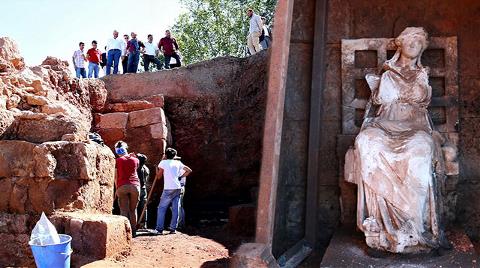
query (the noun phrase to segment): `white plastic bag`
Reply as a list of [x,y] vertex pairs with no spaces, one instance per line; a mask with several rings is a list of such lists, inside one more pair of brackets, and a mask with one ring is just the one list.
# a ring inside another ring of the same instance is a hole
[[58,244],[60,243],[60,239],[56,229],[53,224],[49,221],[45,214],[44,215],[43,211],[40,219],[36,224],[32,232],[30,239],[34,245],[45,245]]

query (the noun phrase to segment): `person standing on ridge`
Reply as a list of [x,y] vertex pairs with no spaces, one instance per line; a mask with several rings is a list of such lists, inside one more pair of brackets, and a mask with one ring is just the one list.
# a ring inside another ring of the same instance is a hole
[[247,37],[247,44],[250,54],[253,55],[261,50],[260,44],[259,43],[259,39],[261,35],[263,27],[263,24],[260,16],[254,13],[252,8],[247,9],[247,15],[250,19],[249,28],[249,33]]
[[262,33],[259,39],[262,49],[266,49],[271,46],[271,36],[270,31],[266,23],[266,18],[264,17],[261,18],[263,24]]
[[84,52],[83,53],[84,48],[84,44],[85,43],[81,42],[79,44],[79,50],[76,50],[73,55],[72,58],[77,78],[86,78],[86,72],[84,63],[86,62],[86,58]]
[[122,73],[124,74],[128,72],[128,53],[126,48],[129,40],[129,35],[127,34],[125,34],[123,35],[124,41],[122,52],[121,60],[123,72]]
[[149,72],[149,66],[151,62],[155,63],[157,68],[157,70],[161,70],[162,64],[158,58],[157,57],[159,50],[157,46],[153,43],[153,37],[150,33],[148,36],[148,40],[144,45],[144,53],[143,57],[144,63],[144,68],[145,72]]
[[138,69],[139,60],[140,54],[140,46],[138,41],[136,37],[137,37],[136,33],[135,32],[131,32],[131,39],[128,41],[126,51],[127,49],[128,57],[127,72],[130,73],[136,73]]
[[101,55],[100,51],[97,47],[97,41],[93,39],[92,44],[92,48],[90,48],[87,52],[87,60],[89,61],[88,70],[88,78],[92,78],[92,74],[94,78],[99,78],[99,66]]
[[161,38],[161,39],[158,45],[159,51],[160,49],[163,53],[165,58],[165,69],[170,69],[170,61],[172,57],[177,61],[176,66],[179,67],[181,66],[181,62],[180,57],[177,52],[179,49],[176,39],[171,37],[171,35],[170,30],[166,30],[165,35],[165,37]]
[[113,34],[113,38],[109,39],[107,43],[107,60],[106,75],[110,75],[112,66],[113,64],[113,74],[117,74],[118,72],[118,68],[119,62],[122,52],[123,46],[124,48],[123,42],[122,40],[118,38],[118,31],[114,30]]

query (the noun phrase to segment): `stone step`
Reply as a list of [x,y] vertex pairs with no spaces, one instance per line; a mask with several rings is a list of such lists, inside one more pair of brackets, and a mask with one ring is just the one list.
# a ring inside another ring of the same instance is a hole
[[477,254],[472,243],[466,234],[461,229],[454,229],[447,231],[448,240],[452,243],[453,248],[450,250],[438,250],[434,252],[426,254],[407,254],[403,255],[399,254],[385,253],[380,254],[368,248],[364,241],[364,234],[350,230],[345,228],[341,228],[336,231],[323,257],[320,267],[369,267],[373,268],[378,267],[471,267],[477,267],[479,263]]
[[72,236],[72,247],[73,251],[72,260],[74,262],[79,259],[83,260],[86,258],[93,260],[97,260],[110,257],[120,253],[127,254],[131,251],[132,233],[130,224],[126,217],[107,214],[93,214],[82,212],[57,212],[50,217],[52,222],[60,233],[64,233]]

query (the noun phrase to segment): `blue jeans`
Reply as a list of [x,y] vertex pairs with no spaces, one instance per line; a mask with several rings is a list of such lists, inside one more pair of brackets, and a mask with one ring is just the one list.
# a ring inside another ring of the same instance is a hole
[[75,68],[76,73],[76,77],[79,78],[86,78],[86,72],[85,68]]
[[109,50],[107,54],[107,64],[106,73],[107,75],[111,74],[111,70],[112,64],[114,67],[113,74],[117,74],[118,72],[118,67],[120,59],[121,54],[121,50],[117,49],[111,49],[113,50]]
[[95,63],[89,62],[88,69],[88,78],[92,78],[92,73],[94,77],[94,78],[98,78],[99,71],[99,67],[98,63]]
[[170,230],[176,230],[178,221],[179,213],[179,205],[181,189],[175,189],[171,190],[163,190],[160,200],[157,213],[157,218],[156,231],[163,231],[164,227],[165,215],[167,209],[172,203],[172,219],[170,225]]
[[128,67],[127,72],[130,73],[136,73],[138,69],[138,68],[140,53],[138,52],[134,53],[130,53],[128,56]]

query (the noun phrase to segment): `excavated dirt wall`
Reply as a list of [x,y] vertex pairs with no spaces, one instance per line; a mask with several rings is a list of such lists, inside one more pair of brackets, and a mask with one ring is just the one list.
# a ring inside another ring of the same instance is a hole
[[[102,79],[108,92],[107,103],[101,112],[104,116],[120,110],[129,111],[131,119],[131,110],[159,107],[165,111],[165,120],[153,120],[138,128],[126,127],[112,135],[101,128],[97,128],[109,145],[113,145],[115,139],[124,138],[129,142],[130,151],[145,153],[149,159],[148,165],[152,171],[160,160],[165,145],[160,144],[162,140],[177,149],[184,163],[194,170],[187,183],[186,207],[192,217],[198,211],[213,210],[223,211],[224,218],[229,205],[254,202],[260,167],[261,150],[266,94],[267,51],[251,57],[242,59],[234,58],[219,58],[178,69],[149,73],[109,76]],[[171,132],[163,136],[151,129],[155,121],[161,121]],[[152,138],[156,134],[158,138]]]

